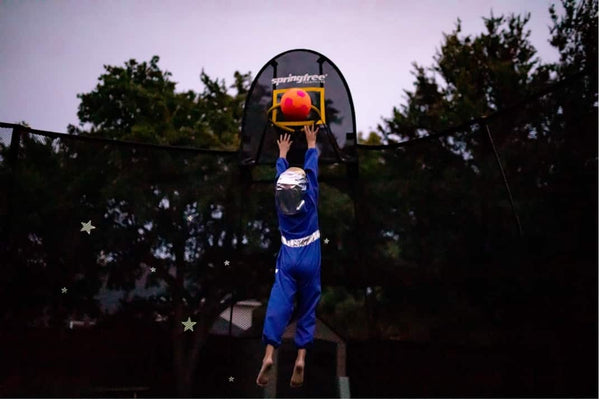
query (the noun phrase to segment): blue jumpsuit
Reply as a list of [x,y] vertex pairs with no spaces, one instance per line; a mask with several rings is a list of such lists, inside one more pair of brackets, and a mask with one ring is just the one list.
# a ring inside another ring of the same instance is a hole
[[[297,294],[297,312],[298,318],[295,339],[296,348],[306,348],[312,344],[316,321],[315,311],[320,298],[321,290],[320,275],[321,253],[319,234],[317,205],[319,191],[317,178],[318,170],[318,154],[316,149],[307,149],[305,156],[304,168],[307,179],[307,188],[304,198],[304,202],[299,212],[293,215],[286,215],[277,209],[280,230],[282,237],[282,244],[277,258],[275,280],[270,296],[267,308],[263,332],[263,343],[279,347],[283,333],[289,322],[293,311],[294,301]],[[290,166],[285,158],[279,158],[276,163],[277,174],[276,179]]]

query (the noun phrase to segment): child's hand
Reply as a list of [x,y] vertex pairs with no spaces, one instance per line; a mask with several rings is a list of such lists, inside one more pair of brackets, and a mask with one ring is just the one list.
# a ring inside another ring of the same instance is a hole
[[290,148],[292,143],[290,134],[283,134],[277,141],[277,142],[279,149],[279,157],[284,158],[286,158],[288,152]]
[[308,145],[308,148],[315,148],[316,146],[316,138],[319,128],[314,125],[310,125],[312,126],[304,126],[303,130],[304,130],[306,136],[306,140]]

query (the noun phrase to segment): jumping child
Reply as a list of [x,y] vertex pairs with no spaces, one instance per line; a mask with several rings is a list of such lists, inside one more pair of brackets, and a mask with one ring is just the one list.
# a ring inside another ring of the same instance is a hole
[[297,355],[290,383],[291,388],[303,385],[306,348],[312,344],[316,322],[315,311],[321,295],[320,275],[321,253],[318,220],[318,154],[316,148],[316,136],[319,128],[305,126],[304,131],[308,147],[305,154],[304,169],[289,166],[286,157],[292,143],[289,133],[284,135],[277,141],[279,149],[279,157],[276,162],[276,182],[275,199],[282,244],[276,261],[275,280],[268,303],[264,325],[262,340],[266,347],[261,369],[255,382],[260,386],[266,386],[269,382],[274,350],[280,346],[283,333],[289,322],[293,310],[294,300],[297,295],[297,311],[298,317],[295,338]]

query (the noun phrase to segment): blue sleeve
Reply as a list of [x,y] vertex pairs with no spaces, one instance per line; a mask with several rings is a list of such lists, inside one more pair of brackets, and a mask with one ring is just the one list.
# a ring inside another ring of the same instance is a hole
[[305,156],[304,169],[307,175],[308,187],[307,193],[309,197],[313,202],[316,206],[318,203],[318,196],[319,192],[318,181],[318,153],[316,148],[310,148],[306,151]]
[[289,164],[287,160],[285,158],[279,157],[276,162],[276,175],[275,180],[277,180],[282,173],[289,168]]

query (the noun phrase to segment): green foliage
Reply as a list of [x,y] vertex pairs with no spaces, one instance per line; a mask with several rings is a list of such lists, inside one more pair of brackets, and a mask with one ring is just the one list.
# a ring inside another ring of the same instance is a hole
[[363,339],[368,337],[368,324],[366,312],[364,305],[364,296],[357,291],[338,286],[329,286],[323,289],[318,309],[318,313],[320,317],[330,322],[337,332],[342,332],[346,337],[356,339]]
[[[158,318],[167,321],[176,338],[182,333],[180,322],[189,316],[198,321],[198,333],[187,355],[183,356],[184,341],[175,340],[174,366],[184,383],[193,370],[198,352],[214,320],[229,303],[223,300],[234,288],[264,279],[265,269],[257,269],[271,258],[253,255],[242,259],[241,253],[251,248],[264,250],[260,244],[245,240],[236,187],[240,187],[235,153],[218,155],[189,152],[157,150],[140,146],[119,146],[75,140],[36,140],[32,135],[23,135],[17,167],[13,176],[11,241],[6,278],[18,284],[1,296],[12,305],[12,311],[1,315],[7,327],[28,324],[61,326],[69,318],[94,317],[100,324],[109,323],[114,313],[148,321]],[[72,135],[106,138],[142,143],[222,150],[236,150],[244,100],[250,84],[251,75],[236,73],[231,94],[224,81],[214,80],[202,72],[200,77],[205,89],[200,93],[177,93],[170,73],[160,70],[156,56],[148,62],[127,61],[124,66],[106,66],[94,91],[80,95],[79,126],[68,126]],[[97,228],[90,235],[80,232],[80,221],[89,221]],[[60,287],[68,287],[68,295],[61,295]],[[181,384],[180,394],[189,389],[189,385]]]
[[582,0],[578,2],[574,0],[566,0],[561,3],[564,10],[564,15],[559,15],[553,3],[550,8],[550,13],[553,23],[551,30],[552,36],[550,43],[560,52],[560,61],[559,66],[563,76],[575,72],[586,69],[597,73],[598,43],[598,2],[594,0]]
[[[529,305],[513,305],[500,295],[489,297],[490,293],[510,292],[513,298],[527,298],[528,294],[550,289],[536,281],[536,263],[543,262],[554,266],[546,271],[557,283],[568,273],[554,259],[557,254],[568,254],[579,262],[576,271],[569,271],[570,281],[588,296],[594,292],[585,282],[594,272],[591,251],[595,243],[597,168],[597,1],[564,1],[562,17],[552,5],[550,12],[553,22],[551,43],[562,53],[559,64],[544,64],[537,58],[535,49],[529,41],[528,16],[491,16],[483,19],[485,30],[476,36],[462,34],[460,20],[452,33],[447,33],[431,67],[414,66],[414,90],[406,92],[406,103],[395,109],[378,129],[385,143],[393,143],[427,136],[510,107],[542,89],[587,67],[585,76],[502,117],[471,126],[448,137],[420,142],[394,150],[361,152],[360,186],[362,194],[360,231],[366,282],[382,286],[382,297],[377,296],[369,312],[369,321],[379,335],[408,333],[418,313],[405,313],[404,309],[429,299],[434,304],[447,304],[442,310],[426,307],[420,311],[424,325],[423,338],[436,331],[439,340],[451,337],[453,332],[478,320],[480,324],[469,329],[489,330],[489,324],[501,324],[501,329],[512,329],[520,323],[519,316],[540,306],[535,298],[529,298]],[[488,127],[500,156],[525,231],[519,238],[512,209],[488,139]],[[481,275],[490,280],[487,291],[472,290],[466,282]],[[410,294],[400,302],[383,300],[399,290]],[[504,274],[528,276],[517,283],[510,280],[494,279]],[[409,289],[420,282],[428,282],[419,288],[427,295],[419,296]],[[546,315],[539,315],[533,324],[547,324]],[[377,138],[371,135],[368,143],[377,145]],[[449,315],[463,322],[456,325]]]
[[82,126],[90,126],[89,133],[70,126],[70,131],[80,134],[85,134],[146,143],[207,148],[236,150],[238,146],[238,133],[245,99],[251,80],[250,74],[234,73],[235,82],[230,86],[236,93],[230,94],[224,80],[212,79],[202,71],[200,78],[204,88],[200,94],[190,91],[179,93],[175,92],[175,83],[170,80],[171,73],[160,70],[158,65],[159,57],[155,55],[149,63],[130,60],[123,67],[105,66],[105,73],[99,77],[99,84],[92,92],[78,95],[81,100],[78,115]]

